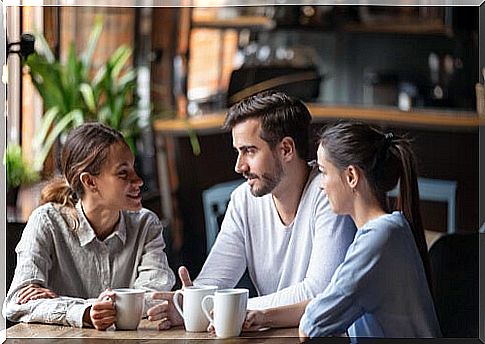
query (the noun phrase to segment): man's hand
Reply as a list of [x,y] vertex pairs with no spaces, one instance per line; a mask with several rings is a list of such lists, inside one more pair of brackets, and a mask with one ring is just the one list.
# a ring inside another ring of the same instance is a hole
[[114,303],[116,295],[111,289],[109,289],[100,294],[97,300],[93,305],[86,309],[83,319],[86,322],[94,326],[98,330],[105,330],[116,322],[116,311]]
[[45,298],[56,298],[59,296],[55,292],[48,288],[44,288],[37,284],[29,284],[18,291],[17,296],[17,304],[25,304],[31,300],[35,300]]
[[178,270],[179,277],[182,283],[182,289],[186,287],[192,286],[193,284],[188,271],[186,267],[184,266],[180,266]]
[[268,327],[265,315],[263,311],[259,310],[251,310],[246,313],[246,318],[243,324],[243,331],[258,331],[264,328]]
[[[157,321],[162,320],[157,327],[161,330],[168,329],[174,326],[183,325],[183,319],[175,308],[173,302],[173,298],[174,292],[154,292],[152,296],[153,300],[162,300],[164,301],[154,306],[147,310],[148,320],[151,321]],[[182,288],[188,287],[193,285],[191,280],[189,274],[188,270],[183,266],[181,266],[178,271],[179,277],[182,283]]]
[[168,329],[174,326],[183,325],[183,320],[176,309],[173,303],[173,298],[174,292],[154,292],[152,296],[153,300],[159,300],[164,301],[152,307],[147,310],[148,321],[162,321],[157,325],[160,330]]

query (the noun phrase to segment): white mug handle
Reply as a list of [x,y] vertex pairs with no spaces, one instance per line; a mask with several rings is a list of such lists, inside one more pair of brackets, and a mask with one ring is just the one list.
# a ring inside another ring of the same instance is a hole
[[182,290],[178,289],[180,290],[176,290],[174,295],[173,298],[173,302],[176,309],[183,319],[183,316],[184,318],[183,312],[180,305],[178,301],[179,299],[178,295],[184,295]]
[[213,323],[213,319],[210,315],[209,311],[206,308],[207,300],[212,299],[213,302],[214,300],[214,295],[207,295],[202,299],[201,303],[201,307],[205,316],[209,320],[211,324]]

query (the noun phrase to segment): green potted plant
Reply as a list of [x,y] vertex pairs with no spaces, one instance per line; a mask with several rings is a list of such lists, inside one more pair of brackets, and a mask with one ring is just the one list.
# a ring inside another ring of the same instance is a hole
[[41,125],[32,143],[38,150],[34,169],[38,171],[42,170],[44,162],[54,143],[62,139],[70,130],[86,121],[99,121],[112,127],[122,132],[133,151],[135,152],[135,140],[140,131],[139,122],[140,114],[136,89],[136,70],[127,64],[132,53],[131,48],[125,45],[118,47],[108,59],[97,71],[92,71],[92,57],[102,31],[102,18],[98,17],[89,37],[86,48],[81,54],[77,55],[75,47],[71,42],[66,62],[62,63],[55,58],[43,35],[35,35],[41,49],[28,57],[25,63],[28,67],[33,84],[43,99],[46,111],[42,118]]
[[7,188],[6,203],[10,206],[16,206],[17,196],[20,185],[28,185],[36,182],[40,180],[40,176],[38,172],[34,170],[32,166],[24,159],[21,147],[17,144],[7,144],[4,156],[4,163],[6,170],[6,180]]

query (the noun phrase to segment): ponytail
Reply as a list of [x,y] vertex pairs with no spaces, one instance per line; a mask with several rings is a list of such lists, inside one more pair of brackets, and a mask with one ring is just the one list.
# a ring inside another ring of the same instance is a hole
[[432,293],[431,268],[424,231],[419,203],[419,189],[418,187],[416,161],[408,140],[401,140],[397,139],[394,145],[401,163],[400,192],[397,198],[397,209],[401,211],[409,222],[417,248],[421,257],[427,279],[429,289]]
[[65,179],[61,177],[56,177],[48,183],[41,191],[41,205],[50,202],[57,203],[63,206],[67,206],[73,208],[75,207],[75,203],[77,198],[75,194]]
[[64,216],[67,222],[72,224],[70,226],[73,231],[77,229],[79,225],[79,220],[75,206],[77,200],[77,196],[68,183],[65,178],[61,177],[55,177],[42,189],[40,199],[40,203],[43,204],[51,202],[57,204],[62,210],[63,215],[67,215],[68,219]]

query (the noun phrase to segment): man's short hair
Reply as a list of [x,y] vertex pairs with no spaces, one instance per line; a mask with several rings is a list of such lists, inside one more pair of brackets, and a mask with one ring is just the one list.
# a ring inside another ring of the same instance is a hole
[[307,159],[309,151],[309,128],[311,120],[311,116],[306,106],[299,100],[279,91],[270,90],[259,93],[244,99],[230,107],[223,126],[226,129],[232,129],[238,124],[252,118],[256,118],[260,120],[262,129],[260,137],[269,144],[272,149],[285,137],[290,137],[294,140],[298,156],[303,160]]

